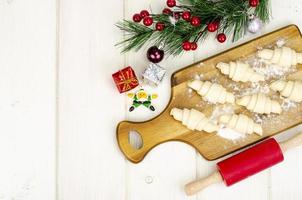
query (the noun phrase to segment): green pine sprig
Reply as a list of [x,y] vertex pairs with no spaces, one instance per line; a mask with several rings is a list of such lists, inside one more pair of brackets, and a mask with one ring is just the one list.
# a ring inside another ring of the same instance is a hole
[[208,34],[207,24],[212,22],[219,21],[219,28],[216,33],[225,33],[231,37],[232,41],[236,41],[245,35],[247,27],[250,13],[252,13],[264,23],[268,22],[270,18],[269,0],[259,0],[259,5],[255,8],[251,8],[248,0],[220,0],[216,1],[204,0],[180,0],[180,4],[176,8],[181,11],[190,11],[192,16],[198,16],[201,20],[200,26],[196,27],[193,26],[188,22],[182,19],[176,20],[173,15],[161,14],[151,14],[154,23],[161,22],[165,24],[165,27],[163,31],[158,31],[153,28],[129,20],[125,20],[116,24],[117,27],[125,33],[125,39],[116,45],[122,47],[122,52],[127,52],[131,50],[137,51],[147,43],[154,45],[164,44],[163,50],[169,55],[177,55],[183,52],[182,45],[183,41],[199,42],[205,40]]

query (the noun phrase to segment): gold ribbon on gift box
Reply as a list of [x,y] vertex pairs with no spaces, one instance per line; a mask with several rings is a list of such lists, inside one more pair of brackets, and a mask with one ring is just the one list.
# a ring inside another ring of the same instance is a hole
[[136,78],[132,76],[134,76],[133,72],[130,67],[130,69],[128,70],[126,70],[125,75],[121,70],[119,76],[120,76],[121,82],[118,83],[118,85],[124,84],[123,85],[122,91],[126,91],[131,89],[131,84],[139,84]]

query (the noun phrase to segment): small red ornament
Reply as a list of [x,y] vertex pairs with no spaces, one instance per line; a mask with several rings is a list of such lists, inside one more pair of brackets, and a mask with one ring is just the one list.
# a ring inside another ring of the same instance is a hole
[[182,46],[183,50],[187,51],[191,50],[191,43],[188,41],[184,41],[182,44]]
[[140,14],[134,14],[133,17],[133,21],[138,23],[139,22],[143,19],[141,18]]
[[182,14],[182,18],[187,21],[190,21],[191,17],[191,13],[188,11],[184,11]]
[[168,7],[172,7],[176,6],[176,1],[174,0],[167,0],[166,4],[167,4]]
[[143,19],[143,24],[146,26],[151,26],[153,24],[153,20],[152,17],[148,16]]
[[192,42],[191,45],[190,49],[191,47],[191,50],[196,50],[198,46],[196,42]]
[[199,17],[193,16],[191,20],[191,25],[196,27],[200,25],[201,22]]
[[168,8],[164,8],[162,12],[164,14],[169,15],[173,12]]
[[129,67],[124,68],[113,74],[112,75],[113,78],[117,88],[118,88],[119,92],[122,93],[130,90],[138,86],[139,84],[138,80],[133,69],[129,66]]
[[252,7],[257,7],[259,3],[259,0],[249,0],[249,5]]
[[157,22],[155,26],[157,31],[163,31],[165,27],[165,24],[161,22]]
[[217,25],[213,22],[209,23],[207,26],[207,30],[210,32],[214,32],[218,29],[216,29]]
[[217,40],[221,43],[225,42],[226,40],[227,39],[225,34],[223,33],[221,33],[217,35]]
[[147,52],[147,57],[149,61],[153,63],[157,63],[161,61],[164,57],[164,51],[155,46],[153,46],[149,48]]
[[142,10],[140,13],[141,18],[145,18],[145,17],[149,16],[149,12],[146,10]]

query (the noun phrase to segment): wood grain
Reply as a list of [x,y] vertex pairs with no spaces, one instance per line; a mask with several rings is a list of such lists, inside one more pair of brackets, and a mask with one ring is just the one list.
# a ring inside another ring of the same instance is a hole
[[[138,165],[135,165],[127,160],[127,167],[126,171],[127,179],[127,194],[126,199],[136,200],[147,199],[165,200],[169,199],[178,200],[188,200],[192,197],[186,197],[182,187],[179,187],[189,180],[196,177],[196,170],[195,149],[189,148],[186,144],[179,142],[170,142],[153,150],[146,159]],[[170,98],[170,80],[169,78],[174,71],[193,62],[193,52],[185,54],[176,59],[173,57],[168,57],[159,64],[168,70],[165,78],[159,86],[155,88],[148,86],[141,81],[140,75],[147,65],[149,64],[145,54],[149,46],[145,45],[142,50],[135,52],[130,52],[126,54],[126,61],[125,66],[133,66],[142,86],[147,92],[159,94],[159,97],[153,101],[156,110],[154,112],[146,110],[143,108],[136,109],[132,112],[126,112],[126,119],[130,121],[138,121],[147,120],[154,117],[163,110],[165,109]],[[149,2],[147,1],[125,0],[125,19],[131,19],[133,14],[147,8],[147,3],[152,4],[152,13],[160,13],[166,1]],[[126,97],[127,110],[131,104],[131,99]],[[178,156],[174,156],[176,151]],[[124,157],[121,153],[120,157]]]
[[0,199],[5,200],[12,199],[51,200],[55,200],[56,196],[56,169],[55,165],[56,159],[56,62],[56,1],[52,0],[29,0],[25,1],[11,0],[0,0],[0,22],[1,26],[0,37],[0,117],[1,124],[0,127],[1,134],[0,139],[0,155],[1,159],[0,172]]
[[[58,199],[64,200],[77,199],[95,200],[100,199],[120,200],[125,198],[125,171],[126,167],[125,160],[120,154],[115,141],[115,124],[125,117],[124,97],[118,93],[111,77],[112,73],[123,66],[123,58],[113,44],[120,39],[121,34],[117,31],[113,33],[114,23],[123,17],[123,4],[118,0],[107,3],[97,0],[61,0],[60,5],[60,41],[59,64],[60,68],[59,91],[60,100],[59,113],[59,137],[58,150],[59,154],[58,161],[58,180],[59,184]],[[109,16],[104,18],[104,13]]]
[[[115,130],[117,122],[125,118],[132,121],[139,121],[152,118],[166,108],[170,98],[170,76],[172,72],[193,62],[193,56],[196,61],[205,58],[287,24],[294,23],[302,27],[301,16],[302,5],[300,1],[292,0],[285,1],[277,0],[272,1],[272,20],[256,35],[248,34],[236,43],[227,42],[219,45],[215,39],[215,34],[201,44],[198,51],[186,53],[176,58],[172,57],[165,60],[160,64],[168,69],[167,76],[161,85],[153,90],[160,95],[156,103],[157,111],[148,113],[144,112],[129,113],[125,95],[119,95],[110,77],[112,73],[127,64],[133,65],[138,76],[148,63],[144,55],[147,47],[136,53],[121,55],[114,45],[123,35],[112,25],[123,18],[131,20],[132,14],[151,7],[154,13],[161,12],[166,2],[161,0],[150,1],[122,0],[101,1],[59,0],[0,0],[0,19],[1,23],[0,42],[0,111],[1,126],[0,155],[1,159],[0,174],[0,199],[44,200],[98,200],[102,199],[119,200],[176,200],[180,199],[217,200],[225,199],[242,200],[300,200],[302,196],[302,176],[296,173],[302,166],[301,158],[302,154],[301,148],[289,151],[283,163],[265,172],[252,177],[228,188],[221,184],[209,187],[195,197],[185,197],[181,186],[196,176],[205,177],[214,170],[216,161],[207,161],[184,143],[178,142],[170,142],[153,149],[139,166],[125,160],[116,143]],[[60,123],[57,145],[55,138],[56,121]],[[57,148],[58,177],[55,173],[55,148]],[[60,27],[61,33],[56,39],[56,26]],[[60,59],[58,73],[55,68],[56,59]],[[59,49],[55,49],[57,39],[61,40]],[[55,85],[59,86],[59,95],[55,94]],[[289,134],[302,131],[301,127],[297,130],[291,130]],[[287,137],[287,131],[276,136]],[[59,77],[58,83],[54,78],[57,72]],[[56,111],[56,100],[60,109]],[[57,182],[58,194],[55,188]],[[56,22],[56,18],[62,19]]]
[[[287,41],[287,46],[291,47],[298,51],[302,51],[302,42],[300,32],[296,26],[291,25],[234,48],[192,65],[174,73],[171,80],[172,88],[172,93],[170,102],[166,109],[158,116],[149,121],[137,123],[123,121],[117,126],[117,137],[119,145],[126,157],[131,161],[135,163],[140,162],[151,149],[160,144],[169,141],[181,141],[191,145],[198,150],[199,153],[209,160],[214,160],[265,138],[281,132],[300,123],[302,119],[302,107],[299,103],[294,111],[286,111],[270,120],[264,120],[262,125],[264,132],[262,138],[254,134],[248,136],[240,142],[236,143],[221,138],[215,134],[203,133],[195,131],[191,131],[172,118],[169,114],[172,107],[189,108],[195,108],[201,110],[195,106],[200,102],[200,98],[197,94],[188,100],[187,93],[187,81],[191,79],[193,74],[202,74],[204,80],[216,79],[221,84],[227,86],[230,80],[220,74],[215,65],[219,62],[226,62],[249,56],[257,51],[257,48],[269,45],[274,43],[279,39],[284,37]],[[128,141],[128,132],[135,129],[141,136],[143,140],[143,145],[141,149],[135,149],[131,147]],[[213,110],[213,105],[203,104],[202,111],[208,116]],[[243,112],[249,115],[248,111],[238,108],[236,112]],[[245,87],[250,87],[247,83]]]

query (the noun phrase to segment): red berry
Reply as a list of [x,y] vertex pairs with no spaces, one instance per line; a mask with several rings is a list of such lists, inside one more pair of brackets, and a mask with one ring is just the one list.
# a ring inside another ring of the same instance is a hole
[[139,22],[143,19],[141,18],[140,14],[134,14],[133,17],[133,21],[138,23]]
[[191,50],[196,50],[198,46],[196,42],[192,42],[191,45],[190,49],[191,47]]
[[207,30],[210,32],[214,32],[218,29],[215,28],[217,27],[215,23],[213,22],[209,23],[207,26]]
[[174,0],[167,0],[166,4],[167,4],[168,7],[172,7],[176,6],[176,1]]
[[140,13],[141,18],[145,18],[145,17],[149,16],[149,12],[146,10],[142,10]]
[[201,22],[200,23],[200,18],[195,16],[193,16],[191,20],[191,25],[193,26],[197,26],[195,27],[199,26]]
[[156,26],[156,30],[159,31],[163,31],[165,27],[165,24],[161,22],[157,22],[155,28]]
[[252,7],[257,7],[259,3],[259,0],[249,0],[249,5]]
[[150,17],[148,16],[143,19],[143,23],[145,26],[149,26],[153,24],[153,19]]
[[215,29],[218,30],[219,26],[219,21],[215,21],[214,23],[215,25]]
[[192,14],[188,11],[184,11],[182,14],[182,18],[187,21],[190,21],[191,15]]
[[225,34],[223,33],[221,33],[217,35],[217,40],[221,43],[225,42],[226,40],[227,39]]
[[162,12],[164,14],[169,15],[173,12],[168,8],[164,8]]
[[183,50],[187,51],[191,50],[191,43],[188,41],[184,41],[182,44],[182,46]]
[[178,12],[174,12],[173,16],[174,14],[174,18],[178,20],[180,17],[180,13]]

